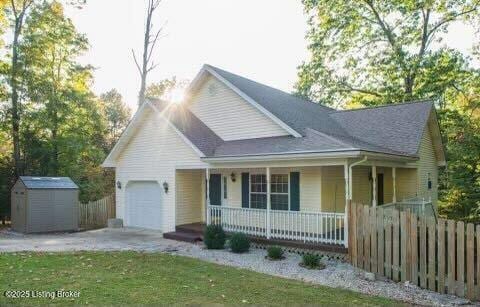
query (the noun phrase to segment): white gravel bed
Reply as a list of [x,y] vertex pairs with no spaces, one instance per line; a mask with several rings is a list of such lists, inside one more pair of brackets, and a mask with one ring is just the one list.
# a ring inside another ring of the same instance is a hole
[[266,251],[261,249],[251,249],[248,253],[240,254],[235,254],[225,250],[207,250],[201,245],[197,245],[165,239],[160,232],[139,229],[123,228],[121,229],[105,229],[75,233],[67,233],[31,235],[17,234],[4,229],[0,231],[0,252],[33,251],[122,251],[130,250],[148,252],[162,252],[195,258],[214,263],[242,268],[276,276],[293,279],[336,288],[342,288],[370,295],[380,296],[395,299],[413,304],[422,305],[448,306],[470,304],[468,300],[448,295],[443,295],[411,285],[384,280],[371,281],[366,279],[362,270],[357,269],[346,263],[335,261],[325,261],[326,266],[325,270],[311,270],[298,266],[302,256],[286,252],[286,259],[278,261],[272,261],[265,259]]
[[266,251],[261,249],[251,249],[248,253],[240,254],[235,254],[225,250],[206,250],[202,245],[191,245],[186,247],[182,247],[171,253],[179,255],[191,257],[215,263],[247,269],[271,275],[298,280],[331,287],[346,289],[366,294],[391,298],[413,304],[422,305],[447,306],[471,304],[468,300],[449,295],[444,295],[434,292],[422,289],[416,286],[402,283],[397,283],[386,280],[380,280],[370,281],[365,279],[364,275],[364,271],[357,269],[346,263],[335,261],[324,261],[327,267],[323,270],[312,270],[301,267],[298,265],[301,260],[301,256],[297,254],[285,253],[285,260],[275,261],[265,259]]

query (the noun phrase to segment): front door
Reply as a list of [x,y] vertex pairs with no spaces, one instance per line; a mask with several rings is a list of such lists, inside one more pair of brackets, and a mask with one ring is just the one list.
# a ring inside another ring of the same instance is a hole
[[221,190],[221,180],[222,176],[219,174],[210,174],[209,190],[210,204],[216,206],[220,206],[221,204],[222,199]]
[[377,174],[377,197],[378,205],[383,205],[384,203],[384,175],[382,174]]

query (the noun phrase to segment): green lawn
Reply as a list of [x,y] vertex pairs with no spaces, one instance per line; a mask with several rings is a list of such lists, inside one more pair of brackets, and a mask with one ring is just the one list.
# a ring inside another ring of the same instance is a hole
[[[244,303],[261,305],[322,304],[383,305],[398,303],[384,298],[366,296],[349,291],[313,285],[275,277],[246,270],[212,264],[189,258],[156,253],[116,252],[80,252],[76,253],[32,253],[0,254],[0,305],[16,303],[33,305],[49,303],[110,304],[137,304],[142,303],[159,304],[218,304],[235,305]],[[56,291],[60,289],[80,291],[80,297],[73,299],[58,299],[38,298],[10,299],[5,297],[5,291],[12,290]]]

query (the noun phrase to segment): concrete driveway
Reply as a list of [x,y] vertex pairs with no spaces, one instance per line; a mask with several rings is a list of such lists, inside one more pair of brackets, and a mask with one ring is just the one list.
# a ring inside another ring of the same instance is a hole
[[164,239],[161,232],[150,230],[131,228],[110,229],[107,228],[103,229],[74,233],[36,234],[27,234],[27,235],[16,233],[6,230],[0,230],[0,252],[31,251],[73,251],[84,250],[119,251],[124,250],[147,251],[173,251],[179,248],[192,245],[187,243]]

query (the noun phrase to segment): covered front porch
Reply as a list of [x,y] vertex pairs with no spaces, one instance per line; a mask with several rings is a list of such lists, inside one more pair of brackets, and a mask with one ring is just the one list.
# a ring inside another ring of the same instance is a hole
[[395,202],[397,199],[415,196],[416,186],[416,169],[404,163],[393,163],[389,161],[341,160],[308,161],[308,165],[302,165],[301,161],[263,165],[217,165],[201,170],[178,169],[176,173],[176,226],[194,223],[219,224],[228,232],[242,232],[254,237],[270,240],[281,240],[311,244],[325,244],[348,247],[348,242],[346,206],[349,200],[374,206]]

